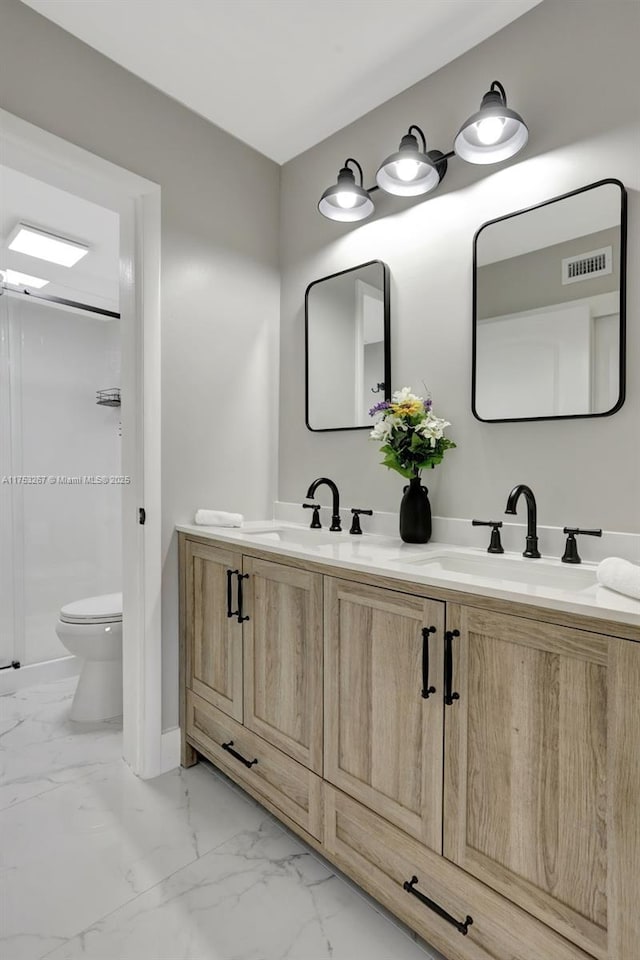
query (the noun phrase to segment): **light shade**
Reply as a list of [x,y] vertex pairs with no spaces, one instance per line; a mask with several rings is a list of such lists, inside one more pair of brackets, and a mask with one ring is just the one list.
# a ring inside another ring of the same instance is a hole
[[506,94],[504,89],[498,81],[494,81],[489,91],[483,96],[480,110],[469,118],[461,127],[454,141],[454,150],[457,155],[468,162],[479,164],[492,164],[508,159],[520,151],[528,142],[528,128],[520,115],[507,107]]
[[0,269],[0,275],[5,283],[14,286],[32,287],[39,290],[50,282],[48,280],[40,278],[34,276],[10,269]]
[[[402,139],[398,151],[385,159],[377,171],[376,180],[379,187],[389,193],[399,196],[415,196],[428,193],[438,186],[446,169],[446,161],[438,165],[432,155],[440,152],[427,153],[424,135],[419,127],[412,126]],[[424,148],[420,149],[417,138],[412,134],[412,130],[419,131]]]
[[[336,184],[326,189],[322,195],[318,205],[319,212],[324,216],[335,221],[348,222],[355,222],[366,218],[374,211],[375,207],[367,190],[362,187],[362,169],[356,160],[348,159],[338,175]],[[353,171],[346,165],[350,163],[355,164],[360,172],[360,186],[356,183]]]
[[18,252],[43,260],[67,267],[73,266],[89,252],[89,247],[76,241],[69,240],[28,225],[21,223],[14,229],[14,235],[8,245],[9,249]]

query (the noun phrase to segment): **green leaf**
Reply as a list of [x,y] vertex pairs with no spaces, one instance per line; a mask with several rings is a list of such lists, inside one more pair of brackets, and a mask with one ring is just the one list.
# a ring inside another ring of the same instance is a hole
[[415,424],[409,423],[409,429],[394,429],[387,442],[380,448],[380,452],[384,454],[383,465],[397,472],[408,480],[417,475],[419,471],[428,468],[433,468],[442,462],[445,450],[457,447],[453,441],[445,437],[439,438],[432,447],[430,440],[417,433],[413,428],[422,418],[417,416]]
[[411,469],[403,467],[397,459],[396,454],[392,452],[387,454],[382,462],[383,465],[390,469],[394,470],[406,478],[410,478],[414,475],[414,471]]

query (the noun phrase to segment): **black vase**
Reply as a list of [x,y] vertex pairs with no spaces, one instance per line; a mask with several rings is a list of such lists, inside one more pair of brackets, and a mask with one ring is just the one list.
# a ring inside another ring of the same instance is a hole
[[402,540],[407,543],[428,543],[430,539],[432,530],[431,523],[431,510],[427,488],[421,485],[421,477],[412,477],[408,486],[404,486],[404,493],[400,508],[400,535]]

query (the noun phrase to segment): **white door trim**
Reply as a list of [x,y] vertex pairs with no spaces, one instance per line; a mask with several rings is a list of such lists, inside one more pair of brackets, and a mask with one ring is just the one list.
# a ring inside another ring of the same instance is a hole
[[[124,757],[135,773],[146,779],[159,775],[163,768],[161,709],[161,473],[160,186],[0,109],[0,163],[117,212],[120,218],[120,306],[123,341],[122,406],[123,443],[122,448],[122,470],[133,482],[123,488],[123,583]],[[137,524],[138,507],[146,509],[146,525]]]

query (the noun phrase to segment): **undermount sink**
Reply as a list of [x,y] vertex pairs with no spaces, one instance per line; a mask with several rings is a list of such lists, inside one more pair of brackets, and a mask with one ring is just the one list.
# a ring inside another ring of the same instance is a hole
[[256,543],[277,544],[285,548],[303,547],[313,550],[323,557],[338,560],[350,560],[364,562],[378,560],[404,561],[409,556],[415,556],[415,548],[394,539],[371,534],[351,535],[346,531],[338,532],[329,532],[326,528],[319,530],[284,525],[259,529],[243,529],[243,535],[255,539]]
[[557,562],[505,557],[501,555],[481,557],[470,557],[455,553],[445,553],[421,558],[408,558],[407,562],[413,565],[419,565],[429,575],[439,575],[461,579],[465,581],[482,579],[493,582],[502,581],[519,584],[526,588],[539,586],[566,591],[581,591],[592,587],[596,582],[596,574],[595,567],[575,567]]
[[243,535],[258,539],[270,543],[277,543],[284,546],[288,544],[309,547],[331,545],[341,538],[341,534],[291,527],[281,526],[283,527],[271,527],[266,529],[248,530],[243,530]]
[[351,536],[348,532],[329,532],[327,528],[317,530],[293,525],[281,524],[242,530],[243,534],[258,545],[314,551],[320,559],[366,563],[379,561],[405,564],[431,577],[455,583],[496,588],[518,589],[523,593],[534,593],[541,588],[547,593],[556,591],[560,594],[587,590],[596,584],[596,568],[592,565],[571,566],[552,559],[529,559],[514,555],[488,555],[462,549],[435,551],[430,547],[428,553],[416,553],[420,546],[405,544],[395,539],[374,535]]

